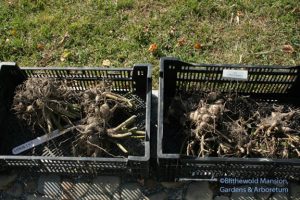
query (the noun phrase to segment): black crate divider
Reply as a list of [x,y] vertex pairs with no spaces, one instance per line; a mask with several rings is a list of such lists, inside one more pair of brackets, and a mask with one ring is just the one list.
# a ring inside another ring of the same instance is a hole
[[87,67],[25,67],[19,68],[15,63],[1,62],[0,67],[0,138],[2,134],[9,134],[2,131],[5,124],[5,119],[11,112],[10,108],[16,86],[20,84],[29,77],[49,77],[63,80],[70,81],[72,88],[77,91],[81,91],[94,85],[103,80],[108,80],[112,81],[113,91],[117,93],[124,94],[130,92],[136,95],[146,102],[145,127],[146,134],[145,143],[145,152],[144,156],[129,156],[126,158],[121,157],[109,158],[103,158],[99,157],[95,158],[87,157],[56,157],[34,156],[23,156],[3,155],[0,151],[0,170],[13,169],[27,170],[36,173],[47,173],[76,174],[82,174],[119,175],[123,176],[127,175],[147,177],[149,172],[150,146],[150,120],[152,84],[151,71],[151,64],[138,64],[133,66],[133,68],[109,68]]
[[[300,104],[300,66],[263,66],[241,65],[213,64],[194,64],[181,61],[175,58],[166,57],[160,59],[159,94],[158,117],[157,150],[157,159],[159,171],[159,178],[166,181],[183,180],[193,180],[206,179],[215,180],[221,177],[227,176],[236,177],[246,177],[250,178],[255,177],[270,177],[296,179],[300,180],[300,159],[278,159],[256,158],[221,158],[217,157],[199,158],[172,153],[165,153],[162,148],[164,135],[164,114],[172,99],[176,93],[219,90],[223,92],[234,91],[244,95],[250,95],[258,100],[265,101],[282,101],[287,103]],[[244,69],[248,70],[248,81],[231,81],[222,79],[222,75],[223,69]]]

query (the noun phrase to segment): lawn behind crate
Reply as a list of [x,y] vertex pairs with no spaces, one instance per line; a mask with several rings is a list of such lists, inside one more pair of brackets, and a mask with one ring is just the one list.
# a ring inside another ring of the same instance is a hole
[[[21,66],[100,66],[104,61],[114,67],[131,66],[136,63],[151,62],[154,66],[154,78],[158,77],[159,56],[174,56],[189,62],[206,63],[231,63],[294,65],[299,64],[300,54],[300,6],[298,1],[292,0],[264,0],[227,1],[165,0],[158,1],[148,0],[100,0],[96,1],[88,0],[81,1],[69,0],[1,0],[0,5],[0,61],[15,61]],[[153,85],[157,86],[156,78]]]

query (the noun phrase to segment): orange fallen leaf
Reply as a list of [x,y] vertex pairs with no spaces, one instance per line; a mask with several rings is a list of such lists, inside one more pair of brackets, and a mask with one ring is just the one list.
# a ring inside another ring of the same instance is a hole
[[194,48],[197,49],[201,49],[201,44],[198,42],[197,41],[194,45]]
[[41,51],[44,50],[44,46],[45,48],[44,44],[38,43],[36,47],[37,49]]
[[177,40],[177,44],[180,46],[182,46],[186,43],[186,39],[183,37]]
[[156,43],[152,43],[154,44],[151,44],[148,50],[149,52],[154,53],[158,50],[158,45]]
[[282,51],[286,53],[293,53],[294,52],[294,48],[290,45],[283,45]]

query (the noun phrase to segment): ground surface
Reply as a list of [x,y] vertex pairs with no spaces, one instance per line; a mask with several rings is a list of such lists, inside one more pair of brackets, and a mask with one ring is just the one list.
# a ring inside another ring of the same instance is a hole
[[175,183],[171,182],[158,182],[152,179],[147,179],[143,181],[139,181],[124,179],[114,176],[81,177],[83,176],[71,177],[52,175],[44,175],[34,176],[24,173],[18,173],[12,172],[5,175],[0,175],[0,199],[11,200],[18,199],[23,200],[48,200],[52,199],[69,200],[77,199],[94,200],[117,199],[132,200],[156,200],[173,199],[179,200],[183,199],[190,200],[300,200],[300,185],[289,181],[289,193],[219,193],[220,188],[213,182],[179,182]]
[[[235,63],[292,65],[299,64],[300,54],[300,3],[294,0],[240,1],[219,1],[208,0],[204,1],[190,0],[185,1],[177,0],[138,0],[111,0],[107,1],[97,0],[82,0],[78,1],[70,0],[2,0],[0,4],[0,61],[13,61],[18,62],[20,66],[99,66],[103,64],[116,67],[131,66],[135,63],[150,63],[154,65],[154,77],[158,76],[159,56],[171,56],[180,58],[186,61],[201,63]],[[153,86],[156,86],[156,79]]]

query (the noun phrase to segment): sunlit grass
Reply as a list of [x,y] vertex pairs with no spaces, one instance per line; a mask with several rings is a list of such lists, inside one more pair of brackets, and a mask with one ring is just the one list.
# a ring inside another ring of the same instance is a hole
[[[0,61],[15,61],[21,66],[100,66],[105,59],[109,59],[114,67],[131,66],[136,63],[151,63],[154,67],[154,78],[158,77],[159,57],[164,56],[170,56],[177,57],[186,61],[200,63],[227,63],[260,64],[295,65],[299,64],[300,56],[300,11],[299,2],[292,0],[283,0],[279,1],[271,0],[264,1],[260,0],[229,1],[165,0],[156,1],[140,0],[116,0],[112,1],[104,0],[83,0],[79,1],[71,0],[66,1],[60,0],[1,0],[0,5]],[[291,45],[294,50],[291,54],[281,50],[285,44]],[[149,46],[154,43],[158,44],[158,50],[154,54],[148,51]],[[195,42],[202,44],[200,49],[194,49]]]

